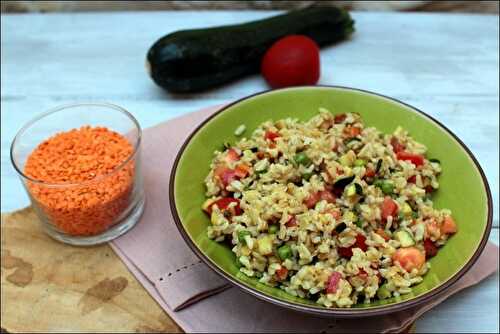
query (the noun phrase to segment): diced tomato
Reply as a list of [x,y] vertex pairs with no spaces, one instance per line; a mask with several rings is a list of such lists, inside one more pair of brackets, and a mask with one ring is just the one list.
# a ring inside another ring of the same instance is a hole
[[319,192],[318,192],[310,194],[305,200],[304,203],[308,209],[314,208],[314,207],[316,204],[320,199],[320,197]]
[[338,254],[343,257],[347,258],[351,258],[353,254],[352,249],[355,248],[359,248],[363,251],[366,251],[368,247],[367,246],[365,242],[366,242],[366,237],[361,234],[357,234],[359,235],[356,235],[356,240],[354,244],[352,246],[348,247],[338,247],[337,250]]
[[422,251],[415,247],[407,247],[405,248],[400,248],[394,253],[392,257],[393,261],[398,262],[407,272],[411,272],[413,268],[419,269],[423,266],[426,260],[424,255]]
[[354,248],[360,248],[363,252],[367,250],[368,248],[365,242],[366,242],[366,238],[364,235],[360,234],[356,235],[356,241],[354,245]]
[[232,162],[237,161],[241,158],[240,157],[238,153],[235,149],[231,148],[226,151],[226,155],[224,159],[227,163],[231,163]]
[[425,185],[425,189],[424,187],[426,193],[431,193],[435,190],[434,189],[431,185],[427,185],[426,187]]
[[391,146],[393,147],[393,151],[396,153],[403,151],[405,148],[405,146],[399,142],[397,138],[393,137],[392,137],[390,141]]
[[337,221],[340,217],[341,219],[341,214],[340,210],[327,210],[326,213],[331,214]]
[[426,258],[430,258],[436,255],[438,251],[438,249],[434,243],[429,239],[425,239],[423,244]]
[[340,114],[335,115],[334,120],[335,123],[337,124],[341,123],[346,119],[347,115],[344,113]]
[[336,200],[336,196],[330,191],[326,190],[319,192],[320,200],[325,200],[326,202],[334,204]]
[[450,216],[448,216],[444,218],[444,221],[442,225],[441,226],[441,232],[445,234],[452,234],[457,232],[457,226],[452,217]]
[[389,197],[385,197],[381,207],[381,216],[383,220],[386,220],[388,216],[396,217],[396,216],[398,209],[396,202]]
[[397,159],[400,160],[410,161],[412,163],[416,166],[420,166],[424,164],[424,158],[423,156],[418,154],[413,154],[405,151],[401,151],[396,153]]
[[349,126],[344,129],[344,133],[345,133],[350,137],[354,137],[358,136],[361,132],[361,129],[357,127]]
[[275,141],[277,138],[281,137],[279,133],[271,131],[270,132],[269,130],[265,132],[265,138],[266,140]]
[[293,214],[285,224],[286,227],[292,227],[297,225],[296,217]]
[[219,166],[214,170],[214,174],[216,178],[218,178],[220,182],[224,189],[233,181],[239,178],[235,170],[228,168],[224,166]]
[[236,204],[233,208],[234,212],[232,213],[235,215],[241,215],[243,212],[241,208],[240,207],[240,201],[237,199],[229,197],[225,197],[219,199],[209,206],[206,211],[211,216],[213,204],[214,205],[215,205],[222,211],[227,210],[230,204],[234,202]]
[[334,293],[337,291],[339,282],[342,277],[342,275],[338,272],[334,271],[330,276],[328,279],[327,284],[326,292],[329,293]]
[[251,169],[252,168],[245,164],[240,164],[236,166],[235,171],[236,176],[237,176],[240,178],[245,178],[249,173]]
[[386,241],[390,240],[390,236],[386,233],[384,229],[380,228],[379,227],[376,231],[377,235],[378,234]]
[[368,275],[365,270],[361,268],[360,270],[359,268],[359,272],[357,276],[361,278],[362,280],[366,281],[368,279]]
[[286,279],[288,274],[288,269],[285,267],[281,266],[281,268],[276,270],[276,275],[279,281],[282,281]]
[[365,177],[367,177],[371,178],[375,176],[376,174],[374,170],[370,168],[366,168],[365,175]]
[[409,177],[407,180],[408,183],[412,183],[415,184],[416,182],[416,175],[412,175],[414,176]]

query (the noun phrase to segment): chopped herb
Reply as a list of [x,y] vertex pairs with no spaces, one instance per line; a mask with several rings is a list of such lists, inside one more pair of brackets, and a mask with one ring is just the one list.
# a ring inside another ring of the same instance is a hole
[[356,220],[356,224],[355,222],[356,226],[358,226],[360,228],[362,228],[363,224],[363,221],[362,220],[358,220],[357,222]]
[[346,224],[342,222],[343,223],[341,223],[335,227],[335,231],[338,233],[340,233],[344,231],[347,227],[347,225]]
[[246,230],[242,230],[238,232],[238,238],[239,242],[246,244],[245,237],[245,236],[249,236],[252,234],[248,231]]
[[433,158],[428,160],[431,162],[440,164],[440,160],[438,159]]
[[306,166],[306,167],[310,165],[311,164],[311,160],[310,159],[304,152],[299,152],[301,153],[297,153],[294,157],[294,160],[297,164]]
[[382,166],[382,159],[379,159],[377,162],[376,166],[375,173],[378,173],[380,170]]
[[307,181],[309,181],[313,174],[313,172],[306,172],[308,173],[304,173],[302,176],[303,179]]
[[417,219],[419,215],[418,216],[418,212],[413,211],[412,214],[412,218]]

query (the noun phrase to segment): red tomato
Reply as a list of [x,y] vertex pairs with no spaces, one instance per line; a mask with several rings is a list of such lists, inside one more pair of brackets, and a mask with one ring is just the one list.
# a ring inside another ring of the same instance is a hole
[[245,178],[249,173],[251,169],[248,165],[244,164],[239,164],[235,169],[235,174],[240,178]]
[[211,216],[213,204],[214,205],[215,205],[222,211],[227,210],[230,204],[234,202],[236,204],[233,209],[234,209],[234,215],[241,215],[243,212],[239,205],[240,201],[237,199],[228,197],[224,197],[219,199],[212,204],[207,208],[207,213]]
[[447,234],[452,234],[457,232],[457,226],[452,217],[450,216],[446,216],[448,217],[445,217],[444,221],[440,228],[442,233]]
[[361,133],[361,129],[357,127],[355,127],[349,126],[344,129],[344,133],[348,135],[350,137],[355,137]]
[[313,208],[320,199],[319,191],[315,193],[311,194],[305,199],[304,203],[308,209]]
[[415,175],[411,176],[411,177],[407,179],[407,182],[415,184],[416,182],[416,175]]
[[296,217],[295,216],[291,216],[289,220],[285,223],[286,227],[292,227],[297,225]]
[[397,159],[400,160],[410,161],[412,163],[417,167],[423,165],[424,163],[424,158],[422,155],[409,153],[410,152],[401,151],[396,153]]
[[367,246],[365,242],[366,241],[366,237],[361,234],[357,234],[359,235],[356,235],[356,240],[354,244],[352,246],[348,247],[338,247],[337,250],[338,254],[343,257],[347,258],[351,258],[353,254],[352,249],[355,248],[359,248],[363,251],[366,251],[368,247]]
[[430,258],[436,255],[438,251],[438,249],[434,243],[429,239],[425,239],[423,244],[426,258]]
[[346,119],[347,115],[344,113],[340,114],[335,115],[334,120],[335,123],[337,124],[341,123]]
[[329,293],[334,293],[336,292],[338,288],[338,284],[342,276],[339,272],[334,271],[330,276],[328,279],[327,284],[326,292]]
[[267,140],[274,141],[278,138],[281,137],[279,133],[271,131],[266,131],[265,134],[265,139]]
[[426,193],[431,193],[435,190],[434,189],[431,185],[427,185],[426,187],[425,185],[425,189],[424,187]]
[[366,168],[365,175],[365,176],[370,178],[375,176],[376,174],[374,170],[370,168]]
[[288,270],[287,268],[282,266],[282,267],[275,272],[277,277],[279,281],[282,281],[286,279],[288,274]]
[[330,191],[326,190],[319,192],[320,200],[325,200],[326,202],[334,204],[336,200],[336,196]]
[[320,75],[320,66],[319,47],[313,40],[306,36],[300,35],[290,35],[280,39],[271,46],[266,52],[262,60],[261,67],[262,74],[270,86],[274,88],[302,85],[313,85],[317,83]]
[[394,262],[399,262],[402,267],[408,272],[415,268],[420,269],[424,265],[425,261],[425,256],[422,251],[415,247],[408,247],[406,248],[400,248],[393,254],[392,258]]
[[385,197],[381,207],[381,216],[383,220],[386,220],[388,216],[396,217],[396,216],[398,209],[396,202],[389,197]]
[[224,189],[234,180],[238,179],[237,173],[232,169],[228,168],[224,166],[219,166],[214,170],[214,174],[216,178],[218,178],[220,182]]
[[235,149],[231,148],[227,150],[226,155],[224,159],[227,163],[233,162],[234,161],[238,161],[240,158],[238,153]]
[[392,137],[390,141],[391,146],[393,147],[393,151],[396,153],[403,151],[405,148],[405,146],[399,142],[397,138],[393,137]]

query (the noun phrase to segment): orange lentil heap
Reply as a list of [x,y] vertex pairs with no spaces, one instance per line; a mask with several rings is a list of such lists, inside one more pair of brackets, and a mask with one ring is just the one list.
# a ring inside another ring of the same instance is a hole
[[88,236],[101,233],[111,226],[129,205],[133,189],[134,173],[134,160],[132,159],[123,167],[116,169],[133,154],[133,147],[125,137],[104,127],[95,127],[85,126],[80,128],[56,134],[43,142],[35,148],[28,158],[24,170],[25,175],[40,182],[27,181],[27,188],[37,204],[53,225],[67,234],[78,236]]

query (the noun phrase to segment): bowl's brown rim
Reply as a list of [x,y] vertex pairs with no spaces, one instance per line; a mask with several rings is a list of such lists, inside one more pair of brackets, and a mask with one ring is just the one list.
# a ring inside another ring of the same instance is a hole
[[[209,267],[232,284],[239,287],[244,291],[260,299],[282,307],[301,312],[322,316],[334,316],[344,318],[351,318],[382,315],[406,309],[426,303],[441,295],[452,285],[456,282],[469,270],[479,257],[487,243],[491,229],[493,212],[492,205],[492,197],[487,179],[479,163],[472,153],[462,141],[450,130],[436,119],[415,107],[394,98],[362,89],[333,85],[316,85],[314,86],[298,86],[262,91],[237,100],[226,105],[211,115],[195,128],[182,145],[176,157],[170,174],[169,197],[172,213],[175,223],[183,238],[192,251]],[[175,176],[179,162],[186,148],[195,134],[211,120],[218,115],[234,105],[251,98],[261,95],[282,90],[302,89],[303,88],[330,88],[362,92],[387,99],[405,106],[418,113],[423,115],[431,120],[455,139],[469,156],[480,173],[487,196],[488,215],[487,224],[481,242],[471,258],[457,273],[439,286],[412,299],[382,306],[373,309],[367,308],[354,309],[338,308],[327,308],[319,306],[312,306],[302,305],[288,301],[275,298],[242,283],[233,278],[221,269],[196,246],[187,233],[179,217],[174,197]]]

